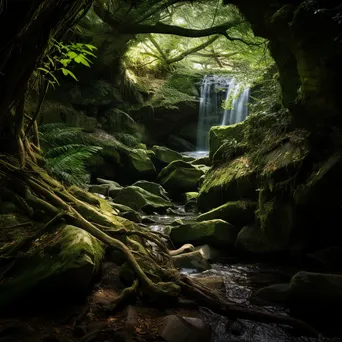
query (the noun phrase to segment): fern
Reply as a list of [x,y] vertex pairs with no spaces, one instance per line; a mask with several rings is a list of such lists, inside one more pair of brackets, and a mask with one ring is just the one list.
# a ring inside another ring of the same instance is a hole
[[90,176],[85,167],[85,163],[94,153],[98,153],[103,147],[87,145],[87,139],[85,139],[80,128],[70,127],[60,123],[55,123],[51,124],[42,125],[40,129],[40,135],[47,169],[56,178],[69,184],[73,184],[78,186],[83,187],[90,182]]

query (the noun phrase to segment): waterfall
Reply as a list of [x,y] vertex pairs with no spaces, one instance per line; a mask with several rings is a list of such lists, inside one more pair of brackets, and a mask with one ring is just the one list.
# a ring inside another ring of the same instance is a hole
[[225,109],[224,112],[222,121],[221,125],[231,125],[245,120],[248,114],[248,109],[249,95],[250,89],[248,88],[243,89],[241,84],[234,85],[236,80],[232,79],[227,93],[226,102],[232,95],[233,97],[232,104],[230,109]]
[[[206,75],[203,79],[201,86],[199,113],[197,135],[197,151],[207,151],[209,147],[208,134],[211,127],[217,125],[230,125],[244,120],[248,114],[248,109],[249,89],[242,89],[242,84],[236,84],[236,79],[213,75]],[[231,109],[222,109],[222,102],[233,97]]]

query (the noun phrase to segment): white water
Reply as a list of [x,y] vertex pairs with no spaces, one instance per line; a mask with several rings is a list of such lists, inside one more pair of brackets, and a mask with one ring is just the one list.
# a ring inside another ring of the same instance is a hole
[[[209,146],[208,135],[210,128],[217,125],[228,125],[240,122],[244,120],[248,114],[249,88],[245,89],[242,89],[242,84],[236,82],[234,78],[230,78],[214,75],[209,76],[207,74],[203,79],[201,87],[200,107],[199,112],[197,136],[197,151],[208,151]],[[233,99],[231,109],[223,109],[222,104],[233,96]]]

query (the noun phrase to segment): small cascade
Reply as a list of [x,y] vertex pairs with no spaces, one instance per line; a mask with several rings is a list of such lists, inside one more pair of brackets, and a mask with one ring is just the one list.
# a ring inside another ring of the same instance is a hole
[[248,88],[243,89],[242,83],[235,85],[235,79],[232,79],[228,89],[226,101],[232,96],[233,96],[232,104],[230,109],[225,109],[224,112],[222,121],[221,125],[231,125],[245,120],[248,114],[248,109],[249,95],[250,89]]
[[[242,121],[247,117],[248,113],[249,88],[242,89],[242,83],[236,83],[236,79],[213,75],[206,75],[203,79],[201,87],[201,92],[199,114],[197,136],[197,151],[207,151],[209,147],[209,140],[208,134],[211,127],[217,125],[228,125],[237,123]],[[222,106],[223,102],[233,98],[231,108],[232,109],[223,109]]]
[[220,125],[222,120],[222,116],[223,112],[222,103],[226,98],[227,89],[228,89],[230,81],[228,78],[215,75],[206,75],[203,79],[201,87],[201,92],[199,114],[197,134],[197,151],[208,151],[208,133],[211,127],[216,125]]

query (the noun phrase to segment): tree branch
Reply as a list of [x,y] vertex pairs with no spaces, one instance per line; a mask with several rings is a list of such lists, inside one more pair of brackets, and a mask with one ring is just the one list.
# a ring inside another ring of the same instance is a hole
[[[193,29],[185,28],[173,25],[169,25],[159,22],[153,25],[144,24],[140,24],[124,25],[115,19],[107,9],[103,5],[99,0],[94,3],[94,10],[97,15],[106,23],[111,26],[113,30],[122,34],[132,35],[139,34],[149,33],[166,34],[174,35],[186,37],[204,37],[212,35],[223,35],[228,38],[227,30],[241,23],[241,21],[234,21],[215,26],[205,29],[197,30],[199,29]],[[232,40],[238,40],[243,41],[239,38],[232,38]]]

